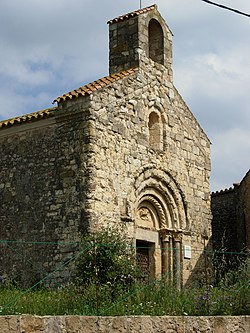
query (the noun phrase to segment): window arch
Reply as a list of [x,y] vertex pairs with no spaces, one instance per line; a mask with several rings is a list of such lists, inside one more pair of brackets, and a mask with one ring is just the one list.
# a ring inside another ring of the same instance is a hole
[[151,19],[149,23],[148,30],[149,42],[148,40],[149,50],[149,56],[152,60],[161,64],[164,64],[164,37],[162,28],[160,24],[157,20],[153,19]]
[[162,146],[162,128],[159,115],[155,112],[154,111],[149,114],[148,126],[149,132],[149,146],[154,149],[156,150],[160,150]]

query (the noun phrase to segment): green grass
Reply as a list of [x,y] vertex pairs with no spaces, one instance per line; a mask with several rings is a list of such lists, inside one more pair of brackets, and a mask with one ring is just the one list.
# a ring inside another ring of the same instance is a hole
[[52,290],[42,288],[43,279],[29,289],[23,290],[6,281],[5,286],[0,287],[0,315],[30,314],[43,315],[100,315],[104,316],[145,315],[157,316],[168,315],[187,315],[191,316],[210,315],[250,315],[250,262],[243,264],[237,270],[227,273],[215,287],[208,284],[199,288],[195,287],[184,288],[181,292],[171,285],[167,284],[164,278],[144,284],[138,282],[137,268],[133,259],[133,254],[126,245],[126,239],[118,230],[106,229],[95,235],[88,235],[84,242],[84,250],[76,262],[77,272],[73,284]]
[[92,284],[85,288],[72,285],[56,290],[47,290],[43,289],[39,290],[27,291],[12,287],[0,289],[0,311],[1,315],[29,314],[44,315],[107,315],[111,316],[122,315],[150,315],[154,316],[169,315],[250,315],[250,305],[249,280],[243,279],[230,286],[222,282],[220,286],[214,287],[210,286],[198,289],[187,289],[182,291],[178,291],[174,288],[161,281],[157,281],[148,285],[135,284],[127,291],[118,287],[115,289],[109,286],[100,286]]

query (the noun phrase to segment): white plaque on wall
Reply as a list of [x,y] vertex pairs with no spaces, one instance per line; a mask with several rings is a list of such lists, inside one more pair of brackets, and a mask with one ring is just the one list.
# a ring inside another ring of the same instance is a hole
[[184,245],[184,258],[187,259],[191,259],[191,246],[188,245]]

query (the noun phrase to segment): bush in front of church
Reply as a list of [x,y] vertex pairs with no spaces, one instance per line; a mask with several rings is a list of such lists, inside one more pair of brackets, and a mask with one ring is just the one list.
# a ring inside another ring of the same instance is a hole
[[135,282],[138,274],[137,275],[135,248],[132,245],[132,240],[128,239],[125,231],[120,228],[114,227],[105,227],[97,231],[86,234],[81,241],[81,251],[76,264],[76,280],[78,285],[85,286],[92,284],[99,286],[106,287],[119,288],[127,291]]

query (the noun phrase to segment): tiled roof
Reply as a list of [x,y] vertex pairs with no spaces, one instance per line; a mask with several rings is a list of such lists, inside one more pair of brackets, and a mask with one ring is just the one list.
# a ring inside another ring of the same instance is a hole
[[0,129],[9,127],[20,124],[25,123],[32,122],[36,120],[45,119],[53,116],[53,111],[57,108],[49,108],[51,109],[47,109],[39,111],[21,116],[13,118],[6,120],[0,121]]
[[110,20],[106,23],[111,24],[112,24],[134,17],[144,13],[148,12],[152,10],[157,9],[157,4],[156,6],[155,4],[148,7],[132,12],[129,13],[118,17]]
[[[88,84],[70,92],[56,98],[53,102],[59,102],[64,101],[68,99],[72,99],[81,96],[89,95],[102,88],[108,86],[117,81],[138,71],[138,68],[133,68],[128,70],[119,72],[119,73],[104,77],[98,80]],[[54,115],[53,111],[56,110],[56,107],[47,109],[17,117],[6,120],[0,121],[0,129],[1,129],[25,123],[32,122],[36,120],[45,119],[51,117]]]
[[120,73],[113,74],[109,76],[104,77],[98,80],[83,86],[79,88],[56,98],[53,102],[53,103],[58,102],[58,103],[63,101],[68,100],[82,96],[90,95],[91,94],[98,90],[102,89],[104,87],[108,86],[116,81],[117,81],[138,71],[138,68],[133,68],[128,70],[119,72]]

